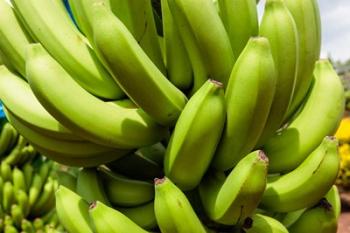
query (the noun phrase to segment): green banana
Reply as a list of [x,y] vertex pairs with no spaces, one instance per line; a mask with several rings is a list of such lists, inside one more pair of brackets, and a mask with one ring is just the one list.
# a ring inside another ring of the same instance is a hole
[[325,137],[321,144],[294,170],[271,181],[268,181],[267,186],[260,204],[265,209],[277,212],[287,212],[309,207],[316,204],[328,191],[332,186],[337,176],[338,170],[340,166],[340,160],[337,149],[338,142],[335,138],[329,137]]
[[277,129],[281,128],[285,116],[293,95],[293,91],[297,75],[297,71],[299,59],[299,44],[297,30],[295,22],[293,18],[285,4],[284,0],[267,0],[265,6],[265,12],[260,27],[260,35],[266,37],[270,42],[273,57],[276,65],[277,75],[276,89],[269,115],[262,134],[257,145],[263,145],[265,141],[273,135]]
[[8,213],[9,213],[12,205],[15,201],[14,188],[11,182],[7,181],[4,184],[2,192],[3,192],[2,197],[2,206],[4,211]]
[[16,145],[3,161],[4,162],[10,164],[8,165],[13,165],[17,164],[17,163],[20,159],[21,153],[20,153],[22,149],[26,146],[27,142],[27,140],[23,137],[20,134],[18,141]]
[[272,102],[275,90],[276,78],[276,72],[269,42],[265,37],[256,37],[250,39],[234,66],[225,94],[227,110],[227,114],[226,125],[215,155],[212,164],[217,170],[227,170],[233,167],[234,165],[254,148],[261,134],[266,122]]
[[307,209],[308,208],[305,208],[301,209],[285,213],[281,214],[284,215],[281,219],[281,223],[286,227],[288,228],[297,221],[300,217]]
[[341,212],[341,203],[339,191],[336,185],[333,185],[332,187],[325,196],[325,199],[331,204],[333,212],[335,213],[335,218],[338,220],[340,216]]
[[160,142],[151,146],[147,147],[140,148],[136,151],[115,161],[106,165],[112,169],[112,170],[124,175],[133,179],[146,180],[152,180],[156,177],[159,177],[163,175],[163,168],[162,168],[165,151],[164,147]]
[[227,225],[231,225],[242,224],[247,217],[251,216],[258,205],[264,192],[266,185],[267,170],[268,164],[268,159],[262,151],[254,151],[241,160],[232,170],[227,177],[221,172],[214,174],[209,173],[201,183],[199,187],[199,192],[201,200],[208,217],[216,222]]
[[5,123],[1,130],[0,139],[0,155],[1,157],[5,155],[5,153],[12,149],[10,146],[11,146],[11,141],[13,136],[13,132],[11,128],[13,128],[13,126],[11,124],[7,123]]
[[286,227],[284,227],[282,223],[271,217],[260,214],[254,214],[256,215],[252,216],[252,222],[253,220],[251,227],[247,229],[243,227],[245,229],[244,233],[289,233],[289,232]]
[[135,39],[143,50],[147,55],[163,74],[165,74],[165,67],[162,56],[155,23],[151,1],[147,0],[109,0],[110,4],[111,10],[124,24],[132,34]]
[[16,229],[17,228],[11,225],[6,225],[4,228],[4,233],[18,233],[18,230]]
[[29,205],[29,198],[26,192],[22,190],[18,190],[15,195],[16,195],[16,201],[21,209],[22,212],[25,217],[28,215],[30,210]]
[[305,103],[298,115],[290,122],[288,126],[268,139],[263,148],[269,158],[270,163],[269,168],[270,173],[288,172],[296,168],[321,142],[324,136],[333,134],[337,128],[344,112],[344,89],[340,79],[337,75],[332,66],[328,60],[321,60],[316,62],[314,74],[314,81],[308,97],[305,101]]
[[148,233],[131,220],[120,212],[114,209],[109,207],[98,201],[90,204],[89,215],[96,230],[96,233],[103,233],[107,232],[112,233],[122,233],[126,232],[141,233]]
[[13,0],[12,2],[15,8],[35,36],[52,55],[82,87],[97,96],[108,99],[114,99],[123,97],[123,93],[102,65],[98,60],[94,52],[85,41],[86,40],[79,32],[67,16],[60,5],[57,5],[57,1],[35,0]]
[[147,230],[151,230],[157,228],[157,221],[155,216],[154,207],[154,203],[153,201],[146,204],[139,206],[128,208],[117,207],[116,209],[119,211],[131,220],[141,227]]
[[[169,5],[171,12],[175,11],[179,12],[174,14],[174,20],[178,20],[178,17],[182,17],[182,20],[186,22],[192,35],[195,39],[195,43],[197,44],[203,64],[206,66],[210,78],[220,81],[225,85],[227,84],[234,64],[234,57],[228,35],[212,1],[213,0],[198,0],[194,1],[178,0],[168,0]],[[192,10],[196,8],[196,12]]]
[[333,210],[332,211],[332,206],[326,199],[322,199],[319,204],[312,208],[305,211],[297,221],[292,225],[288,229],[290,233],[307,233],[311,232],[324,233],[337,233],[337,219]]
[[111,203],[115,205],[127,207],[131,207],[139,205],[146,203],[150,201],[154,198],[154,190],[152,184],[148,182],[139,180],[135,180],[122,176],[118,174],[114,173],[106,168],[101,166],[98,170],[100,176],[103,180],[105,189],[108,199]]
[[108,200],[101,180],[98,175],[96,168],[84,168],[80,170],[77,178],[76,193],[89,203],[91,203],[98,200],[107,205],[110,205],[109,200]]
[[27,190],[25,191],[28,191],[31,186],[32,182],[33,175],[34,173],[34,169],[31,163],[25,163],[22,168],[22,170],[24,174],[25,182],[27,186]]
[[67,231],[77,233],[91,233],[93,232],[90,225],[90,220],[88,212],[89,210],[89,205],[87,202],[74,192],[68,189],[63,186],[59,186],[59,187],[55,194],[56,204],[56,208],[57,214],[61,223]]
[[[0,66],[0,98],[3,103],[9,111],[10,111],[25,124],[30,127],[42,133],[59,139],[76,140],[84,140],[75,135],[61,124],[45,110],[45,109],[39,102],[35,96],[30,88],[29,84],[27,83],[18,76],[10,72],[5,66]],[[16,95],[12,95],[15,90]]]
[[12,171],[11,167],[8,163],[4,162],[1,162],[0,166],[1,174],[1,178],[2,178],[4,182],[8,181],[12,182]]
[[168,5],[168,0],[161,0],[162,16],[163,32],[164,44],[165,60],[167,68],[167,76],[170,81],[177,87],[182,90],[187,90],[191,87],[192,81],[192,69],[189,57],[184,44],[181,38],[180,34]]
[[233,51],[233,55],[237,58],[243,50],[250,37],[258,35],[259,30],[257,9],[255,0],[218,0],[217,3],[219,8],[220,16],[222,20],[229,37]]
[[24,232],[29,233],[35,233],[34,227],[33,227],[31,222],[29,220],[25,219],[23,219],[21,224],[21,228]]
[[24,173],[19,168],[15,167],[12,171],[12,176],[13,184],[15,192],[19,191],[20,190],[26,191],[27,189],[27,185],[25,180]]
[[[140,109],[133,109],[125,108],[112,104],[106,103],[88,93],[70,78],[69,74],[48,54],[40,44],[34,44],[28,48],[26,68],[30,85],[34,93],[43,106],[57,119],[65,126],[73,130],[73,132],[80,136],[98,144],[120,148],[134,148],[152,144],[160,140],[166,132],[166,128],[161,127],[152,120]],[[79,112],[75,111],[79,105]]]
[[[96,3],[93,7],[93,21],[94,43],[99,54],[102,59],[119,84],[130,98],[157,122],[163,125],[171,125],[175,123],[187,100],[186,96],[169,81],[166,78],[147,56],[132,35],[121,21],[115,16],[101,3]],[[152,91],[152,95],[148,94]]]
[[20,206],[15,204],[11,206],[11,215],[14,222],[14,224],[18,229],[21,225],[21,223],[24,218],[24,215]]
[[1,0],[0,3],[0,48],[1,52],[9,63],[25,78],[25,47],[31,43],[30,39],[15,14],[12,8],[6,0]]
[[[225,109],[225,102],[223,84],[213,80],[208,80],[190,99],[182,112],[177,122],[166,151],[164,162],[164,167],[165,175],[177,185],[180,189],[185,191],[194,189],[200,182],[204,174],[208,168],[213,157],[224,127],[226,114]],[[203,145],[203,140],[207,141]]]
[[299,41],[299,55],[298,72],[295,85],[294,96],[286,116],[286,120],[293,114],[302,103],[307,94],[312,82],[312,75],[314,67],[314,63],[319,59],[321,47],[321,25],[320,14],[317,0],[310,0],[306,1],[302,0],[284,0],[285,3],[292,15],[296,23]]
[[55,206],[55,202],[54,197],[55,197],[54,180],[50,179],[48,179],[48,180],[43,187],[42,190],[40,197],[37,200],[33,206],[32,204],[30,211],[31,215],[36,216],[41,216],[48,212]]
[[64,186],[72,191],[76,192],[75,191],[77,186],[77,177],[76,177],[67,171],[56,171],[57,177],[59,184]]
[[127,153],[129,150],[122,150],[114,149],[110,147],[107,147],[86,141],[69,141],[52,138],[48,136],[36,132],[23,124],[18,120],[16,118],[12,113],[6,110],[6,107],[4,107],[5,112],[8,119],[25,138],[35,145],[40,145],[40,146],[49,150],[53,149],[55,151],[65,154],[71,154],[75,158],[81,158],[92,157],[98,154],[108,152],[114,152],[118,153],[122,155]]
[[29,196],[29,205],[31,209],[33,205],[34,206],[39,197],[40,194],[45,181],[42,178],[38,173],[35,173],[33,176],[33,180],[28,192]]
[[183,192],[169,179],[165,177],[161,179],[155,179],[154,183],[155,185],[155,190],[154,209],[157,222],[160,229],[162,233],[171,233],[175,232],[180,233],[207,233],[204,227],[194,211],[190,203]]

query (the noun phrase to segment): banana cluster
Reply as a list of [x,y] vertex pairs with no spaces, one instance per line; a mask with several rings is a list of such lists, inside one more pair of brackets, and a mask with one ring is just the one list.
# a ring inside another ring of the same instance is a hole
[[[285,225],[273,216],[308,209],[305,219],[317,219],[320,212],[336,208],[323,199],[334,183],[339,169],[338,141],[332,137],[344,113],[344,87],[329,61],[319,58],[321,45],[321,24],[317,0],[267,0],[261,24],[258,20],[256,0],[160,0],[154,8],[151,0],[69,0],[75,25],[60,0],[12,0],[10,5],[4,0],[0,0],[0,51],[4,65],[0,65],[0,96],[8,120],[35,149],[49,158],[64,165],[80,168],[77,174],[60,172],[61,185],[56,194],[56,207],[59,219],[67,230],[74,233],[84,232],[113,233],[160,231],[164,233],[241,232],[289,232]],[[312,233],[321,232],[335,233],[334,229],[321,224],[324,229],[304,231]],[[301,220],[293,232],[299,232],[308,220]],[[325,214],[327,221],[336,222],[336,217]]]
[[55,209],[55,191],[58,186],[55,173],[54,163],[43,158],[9,123],[5,122],[3,125],[0,136],[1,155],[0,172],[0,232],[25,232],[29,233],[40,232],[61,232],[64,230],[58,219]]

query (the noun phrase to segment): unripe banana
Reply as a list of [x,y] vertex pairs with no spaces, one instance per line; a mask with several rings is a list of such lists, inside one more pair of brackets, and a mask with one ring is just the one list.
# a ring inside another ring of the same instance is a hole
[[98,201],[90,204],[89,215],[96,230],[96,233],[107,233],[105,232],[114,233],[123,233],[127,232],[140,233],[148,233],[137,225],[135,223],[120,212],[114,209],[109,207]]
[[290,233],[309,233],[313,232],[322,233],[337,233],[337,220],[334,211],[332,210],[332,206],[326,199],[322,199],[319,204],[312,208],[305,211],[297,221],[291,226],[288,229]]
[[283,225],[282,223],[271,217],[260,214],[255,214],[252,218],[252,223],[251,227],[245,228],[243,227],[245,231],[243,232],[248,233],[289,233],[287,229]]
[[14,224],[17,228],[20,228],[22,220],[24,219],[24,213],[22,211],[21,207],[18,205],[15,204],[11,206],[11,214]]
[[18,204],[21,209],[22,212],[25,217],[29,214],[29,198],[26,192],[22,190],[18,190],[15,195],[16,195],[16,200]]
[[25,182],[27,186],[27,190],[26,190],[27,192],[30,188],[32,183],[33,173],[34,175],[34,169],[31,163],[28,162],[23,165],[22,170],[24,174]]
[[88,91],[97,96],[108,99],[122,98],[123,94],[121,90],[114,81],[98,60],[94,52],[88,44],[84,41],[85,39],[79,32],[68,17],[66,12],[64,12],[62,7],[55,1],[39,0],[13,0],[12,2],[17,12],[19,13],[35,36],[52,55],[67,71],[78,83]]
[[335,218],[338,220],[339,216],[340,218],[341,210],[341,201],[339,191],[336,185],[333,185],[332,187],[325,196],[325,199],[331,204],[332,208],[332,210],[335,214]]
[[27,142],[27,140],[23,137],[20,134],[18,141],[16,145],[3,161],[4,162],[10,164],[8,165],[13,165],[17,164],[17,163],[20,159],[21,154],[20,153],[22,149],[26,146]]
[[4,182],[8,181],[12,182],[12,171],[11,167],[8,163],[4,162],[1,162],[0,166],[1,174],[1,178],[2,178]]
[[[29,81],[34,93],[44,107],[57,119],[65,126],[73,130],[76,134],[93,142],[100,144],[117,148],[133,148],[153,144],[163,138],[166,132],[165,128],[161,127],[155,122],[144,112],[140,109],[125,108],[109,103],[107,103],[93,96],[78,85],[69,75],[44,49],[40,44],[36,44],[29,47],[26,66]],[[77,112],[77,106],[79,106],[79,112]],[[50,77],[48,80],[47,75]]]
[[181,37],[178,29],[168,5],[168,0],[161,0],[162,13],[163,33],[164,40],[165,58],[167,69],[167,76],[170,81],[176,86],[182,90],[186,90],[189,89],[192,83],[192,69],[190,60],[184,44]]
[[[182,112],[177,122],[166,151],[164,162],[164,167],[165,175],[175,183],[180,189],[185,191],[193,189],[199,184],[204,174],[208,168],[213,157],[224,127],[225,119],[225,105],[224,92],[222,84],[213,80],[208,80],[191,98]],[[202,143],[205,139],[205,144]]]
[[299,57],[298,70],[293,99],[289,108],[286,118],[287,119],[294,113],[301,104],[306,96],[312,82],[312,74],[314,67],[314,63],[319,59],[321,47],[321,25],[320,14],[317,0],[285,0],[286,5],[294,18],[297,28],[299,40]]
[[1,0],[0,3],[0,48],[1,52],[9,63],[25,78],[25,48],[31,41],[15,14],[12,8],[6,0]]
[[29,220],[25,219],[23,219],[21,224],[21,228],[24,232],[29,233],[35,233],[34,227],[33,227],[31,222]]
[[8,213],[9,213],[12,205],[15,201],[14,188],[11,182],[8,181],[4,183],[3,190],[0,190],[3,192],[2,197],[2,206],[4,211]]
[[[179,17],[183,17],[183,20],[189,25],[189,29],[194,37],[200,52],[203,62],[207,68],[210,79],[211,78],[219,81],[226,85],[228,82],[234,62],[234,57],[228,35],[212,1],[213,0],[199,0],[195,1],[177,0],[168,0],[169,6],[172,13],[175,7],[179,14],[176,14],[175,20]],[[198,9],[195,11],[192,9]]]
[[105,167],[99,167],[98,170],[100,175],[104,182],[104,187],[108,198],[111,203],[119,206],[130,207],[139,205],[144,204],[150,201],[154,198],[154,190],[152,184],[148,182],[139,180],[134,180],[120,175],[112,172]]
[[[0,96],[1,100],[8,110],[10,111],[25,124],[34,129],[44,134],[57,138],[61,139],[78,140],[84,140],[75,135],[61,124],[47,112],[43,106],[39,102],[35,96],[30,88],[29,84],[27,83],[18,76],[11,72],[4,66],[0,66],[0,73],[1,77],[0,82]],[[16,95],[12,95],[15,90]]]
[[11,128],[13,128],[13,126],[8,123],[5,123],[1,130],[0,139],[0,157],[4,156],[6,152],[13,148],[10,147],[13,135],[13,132]]
[[27,185],[25,180],[24,173],[19,168],[15,167],[12,171],[12,178],[15,192],[19,191],[20,190],[26,191],[27,189]]
[[190,203],[183,192],[173,183],[167,178],[165,177],[161,179],[155,179],[155,193],[154,208],[157,221],[160,229],[162,233],[207,233],[204,227],[194,211]]
[[318,147],[294,170],[271,181],[269,180],[260,205],[265,209],[277,212],[287,212],[309,207],[316,204],[330,189],[335,181],[340,164],[340,160],[337,149],[338,141],[334,138],[330,137],[326,137]]
[[[121,21],[115,16],[101,3],[96,3],[93,7],[94,17],[93,24],[94,38],[96,48],[109,70],[126,93],[134,102],[159,123],[163,125],[170,125],[174,124],[187,101],[186,96],[169,81],[166,78],[147,56],[132,35]],[[152,91],[152,95],[148,94]],[[134,65],[130,66],[131,62]]]
[[254,151],[241,160],[233,169],[227,177],[223,173],[219,172],[207,176],[202,182],[199,187],[200,197],[205,210],[210,219],[222,224],[231,225],[242,224],[245,219],[251,216],[258,205],[265,190],[267,173],[268,160],[265,154],[261,151]]
[[296,117],[289,123],[288,127],[284,128],[280,132],[276,132],[274,136],[270,137],[264,145],[263,149],[269,157],[269,172],[274,173],[284,173],[294,169],[321,143],[323,138],[327,135],[332,135],[336,130],[343,115],[344,109],[344,89],[340,79],[332,67],[328,60],[321,60],[316,63],[314,73],[314,81],[312,87],[303,107]]
[[36,203],[32,206],[30,211],[32,216],[41,216],[50,211],[55,205],[55,199],[54,201],[55,194],[55,190],[54,186],[55,186],[54,182],[52,179],[48,179],[48,180],[43,187],[42,190],[40,197],[37,199]]
[[111,163],[107,164],[107,167],[112,168],[112,170],[124,175],[133,179],[144,180],[152,180],[156,177],[163,176],[163,160],[165,152],[165,147],[160,143],[158,143],[148,147],[144,147],[139,149],[133,153],[123,157]]
[[89,210],[89,204],[78,195],[74,192],[68,189],[63,186],[60,186],[55,195],[56,199],[56,210],[60,221],[66,230],[70,232],[79,233],[93,233],[92,229],[90,225],[91,224],[88,212]]
[[64,186],[72,191],[75,191],[77,186],[77,177],[76,177],[67,171],[56,171],[57,175],[57,177],[59,184]]
[[291,14],[285,4],[283,0],[266,0],[264,15],[260,27],[260,35],[266,37],[270,42],[272,53],[275,63],[277,74],[276,90],[268,118],[263,132],[259,140],[258,145],[263,145],[264,142],[274,134],[276,130],[280,128],[282,124],[293,95],[293,91],[297,75],[297,71],[299,59],[299,44],[297,30],[295,22]]
[[261,37],[257,37],[250,39],[237,61],[232,71],[225,95],[227,108],[227,114],[226,125],[220,142],[213,160],[213,166],[219,170],[227,170],[233,167],[242,158],[254,148],[261,134],[266,122],[272,102],[275,90],[276,78],[276,71],[268,39]]
[[78,195],[79,195],[85,200],[89,203],[91,203],[94,201],[99,201],[107,205],[111,205],[110,204],[105,193],[102,181],[99,177],[97,172],[95,168],[85,168],[80,170],[77,179],[76,191]]
[[42,188],[44,184],[44,182],[39,174],[35,173],[33,177],[33,180],[31,185],[29,189],[29,204],[31,208],[36,202],[41,192]]
[[11,225],[6,225],[4,228],[4,233],[18,233],[18,230],[16,229],[17,228]]
[[116,207],[118,208],[115,208],[131,220],[141,227],[147,230],[151,230],[157,228],[157,221],[155,216],[154,207],[154,203],[153,201],[146,204],[139,206],[127,208]]
[[238,58],[240,54],[246,45],[251,36],[257,36],[259,30],[257,9],[255,0],[218,0],[217,2],[219,7],[220,15],[230,40],[234,57]]

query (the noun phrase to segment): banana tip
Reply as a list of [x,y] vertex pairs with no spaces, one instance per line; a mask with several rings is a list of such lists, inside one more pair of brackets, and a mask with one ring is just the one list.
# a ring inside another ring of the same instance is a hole
[[166,179],[165,177],[161,178],[155,178],[154,180],[154,184],[157,185],[164,183]]
[[260,160],[267,162],[270,160],[268,158],[264,151],[260,150],[259,152],[259,156],[258,154]]
[[93,209],[97,206],[97,202],[95,201],[93,201],[89,206],[89,210],[92,210]]
[[223,83],[220,82],[216,80],[212,79],[208,80],[217,86],[221,88],[225,87],[224,86]]
[[243,226],[241,226],[245,229],[250,229],[253,225],[253,219],[249,217],[247,217],[244,221]]

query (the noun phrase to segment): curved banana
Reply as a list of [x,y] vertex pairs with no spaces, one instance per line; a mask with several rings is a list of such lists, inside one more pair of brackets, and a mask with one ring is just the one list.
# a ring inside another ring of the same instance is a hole
[[16,192],[20,190],[25,191],[27,190],[27,185],[25,180],[24,173],[19,168],[15,167],[12,171],[12,179],[15,193]]
[[165,52],[165,60],[167,68],[167,76],[170,81],[181,90],[188,90],[191,86],[193,78],[192,77],[192,68],[190,60],[183,41],[182,40],[181,36],[168,5],[168,0],[161,0],[162,15],[163,33],[163,40]]
[[333,210],[332,211],[332,206],[326,199],[322,199],[315,207],[311,208],[304,212],[298,220],[292,225],[288,229],[290,233],[309,233],[313,232],[322,233],[337,233],[337,219]]
[[324,198],[331,204],[333,212],[335,213],[335,217],[338,221],[338,219],[341,213],[341,202],[340,195],[338,189],[336,185],[333,185],[332,187],[325,196]]
[[20,190],[15,193],[16,197],[16,201],[21,209],[22,212],[25,217],[28,216],[29,212],[30,212],[29,201],[29,197],[26,191]]
[[16,70],[18,72],[25,78],[25,49],[27,45],[31,42],[25,30],[19,21],[14,12],[12,8],[6,0],[1,0],[0,3],[0,48],[1,52],[7,60]]
[[219,14],[222,20],[229,37],[233,52],[234,57],[238,58],[240,54],[243,50],[250,37],[257,36],[259,32],[258,13],[257,14],[256,1],[254,0],[217,0],[218,5],[220,14]]
[[13,219],[14,226],[18,228],[22,227],[21,226],[21,223],[24,218],[24,214],[23,214],[22,210],[19,205],[15,204],[14,203],[11,207],[11,211],[10,211],[12,219]]
[[5,123],[1,130],[0,139],[0,157],[3,157],[7,151],[8,152],[11,148],[12,150],[11,143],[13,136],[13,132],[11,128],[13,128],[13,126],[11,124],[7,123]]
[[169,179],[165,177],[161,179],[155,179],[155,192],[154,209],[158,225],[162,233],[207,233],[204,227],[194,211],[190,203],[183,192]]
[[4,162],[1,162],[0,166],[1,174],[1,178],[2,178],[4,182],[8,181],[12,182],[12,171],[11,167],[8,163]]
[[54,201],[55,195],[54,180],[52,179],[48,179],[48,180],[42,188],[42,192],[37,200],[33,206],[32,204],[30,211],[31,215],[36,216],[42,216],[46,213],[50,211],[55,205],[55,199]]
[[[166,176],[182,190],[186,191],[194,189],[200,182],[204,174],[207,170],[213,157],[224,127],[226,117],[224,91],[222,84],[214,80],[208,80],[191,98],[186,105],[177,122],[169,143],[167,149],[164,160],[164,171]],[[202,144],[205,139],[206,143]]]
[[115,205],[127,207],[131,207],[139,205],[144,204],[150,201],[154,198],[154,190],[152,184],[148,182],[139,180],[135,180],[122,176],[111,171],[105,167],[100,166],[98,170],[100,176],[103,180],[104,186],[108,199],[111,203]]
[[52,150],[61,153],[65,154],[69,154],[75,157],[71,158],[81,158],[92,157],[98,154],[109,152],[116,152],[122,154],[127,154],[129,150],[120,150],[107,147],[86,141],[69,141],[56,139],[39,133],[27,127],[23,124],[13,115],[4,107],[5,112],[7,117],[9,121],[25,138],[35,145],[38,145],[48,150]]
[[119,148],[135,148],[153,144],[163,138],[167,131],[167,129],[158,125],[144,112],[140,109],[135,108],[131,109],[104,102],[87,92],[74,81],[70,76],[44,49],[40,44],[34,44],[28,48],[27,61],[26,65],[27,69],[27,74],[31,88],[40,102],[46,109],[51,114],[61,123],[78,135],[98,144]]
[[[174,14],[174,18],[176,21],[180,17],[189,27],[188,29],[193,37],[198,47],[202,61],[206,67],[210,78],[220,81],[225,85],[227,84],[234,64],[234,57],[228,35],[222,22],[216,10],[216,8],[212,0],[189,1],[181,0],[168,0],[169,5],[171,12],[178,11],[178,13]],[[192,9],[198,9],[195,11]]]
[[39,197],[43,186],[45,181],[46,180],[43,180],[41,176],[37,173],[36,172],[33,176],[33,180],[28,192],[29,198],[29,204],[30,208],[35,204]]
[[13,0],[12,2],[17,12],[19,13],[35,36],[52,55],[83,88],[97,96],[108,99],[115,99],[123,97],[123,93],[113,79],[98,60],[94,52],[86,42],[84,38],[75,27],[61,6],[56,1],[38,0]]
[[3,162],[4,162],[10,165],[16,165],[19,161],[21,158],[21,153],[22,149],[26,146],[27,142],[27,141],[24,137],[20,136],[19,137],[18,141],[16,145],[11,151],[4,159]]
[[276,78],[276,72],[269,42],[265,37],[256,37],[250,39],[234,66],[225,94],[227,109],[227,114],[226,125],[215,155],[212,164],[217,170],[227,170],[233,167],[234,165],[254,148],[261,134],[268,116],[275,90]]
[[246,228],[244,226],[245,233],[289,233],[289,232],[286,227],[284,227],[282,223],[271,217],[260,214],[255,214],[252,218],[252,224],[251,226]]
[[64,186],[72,191],[76,192],[75,191],[77,186],[77,177],[74,176],[74,175],[67,171],[63,171],[59,170],[60,171],[56,171],[58,181],[60,185]]
[[265,9],[260,28],[260,35],[266,37],[270,42],[272,53],[274,59],[277,72],[277,76],[276,89],[269,115],[262,134],[257,145],[263,145],[265,141],[273,135],[282,125],[290,103],[292,99],[294,87],[297,75],[297,71],[299,59],[299,44],[297,30],[295,22],[284,2],[284,0],[266,0]]
[[67,231],[77,233],[93,233],[91,226],[91,222],[88,211],[89,211],[89,205],[87,202],[74,192],[68,189],[63,186],[59,186],[59,187],[55,194],[56,204],[56,208],[57,214],[61,223]]
[[157,223],[154,210],[154,203],[153,201],[146,204],[139,206],[126,208],[118,207],[115,208],[131,220],[141,227],[147,230],[151,230],[157,228]]
[[335,138],[329,137],[325,137],[321,144],[295,169],[292,172],[282,175],[276,179],[270,181],[269,180],[260,205],[265,209],[277,212],[287,212],[309,207],[316,204],[331,188],[337,176],[338,170],[340,166],[340,160],[337,149],[338,142]]
[[344,109],[344,89],[340,79],[332,67],[328,60],[321,60],[316,62],[314,74],[314,81],[308,97],[303,107],[297,116],[290,122],[288,126],[268,139],[263,148],[269,158],[270,163],[269,168],[270,173],[288,172],[294,169],[321,143],[323,138],[327,135],[333,135],[337,128],[343,115]]
[[98,175],[96,168],[84,168],[79,171],[77,178],[76,193],[89,203],[91,203],[94,201],[100,201],[105,204],[110,206],[109,200],[108,200],[101,180]]
[[148,233],[131,220],[120,212],[114,209],[109,207],[98,201],[90,204],[89,215],[92,222],[95,227],[96,233],[107,233],[105,232],[114,233],[123,233],[127,232],[140,233]]
[[157,143],[150,146],[140,148],[136,151],[113,162],[108,164],[108,166],[118,173],[125,175],[133,179],[146,180],[152,180],[156,177],[159,177],[163,175],[163,162],[166,149],[161,143]]
[[[2,102],[6,107],[9,110],[20,119],[23,123],[36,130],[52,137],[68,140],[83,140],[83,139],[73,134],[70,130],[66,128],[61,124],[53,117],[46,110],[39,102],[35,96],[30,88],[29,84],[27,83],[18,76],[11,72],[4,66],[0,66],[0,98]],[[13,95],[14,91],[16,92],[16,95]]]
[[310,0],[306,1],[302,0],[286,0],[284,1],[295,21],[297,28],[299,44],[299,56],[298,71],[295,85],[294,96],[286,116],[286,121],[293,114],[302,103],[312,83],[312,75],[315,62],[319,59],[321,47],[321,25],[320,14],[317,0]]
[[5,213],[9,213],[11,208],[11,205],[15,203],[15,197],[14,188],[11,182],[7,181],[6,181],[3,186],[3,189],[1,190],[2,194],[2,209],[3,209]]
[[159,123],[163,125],[170,125],[174,124],[182,110],[187,100],[186,96],[169,81],[152,62],[145,53],[122,22],[115,16],[101,3],[96,3],[93,7],[93,19],[94,43],[99,54],[110,71],[117,80],[118,83],[132,100],[148,114]]
[[261,151],[254,151],[241,160],[233,169],[227,177],[223,173],[219,172],[215,174],[208,174],[199,187],[199,193],[205,210],[210,219],[222,224],[231,225],[242,224],[247,217],[251,216],[258,205],[264,192],[266,186],[266,182],[268,162],[266,155]]

